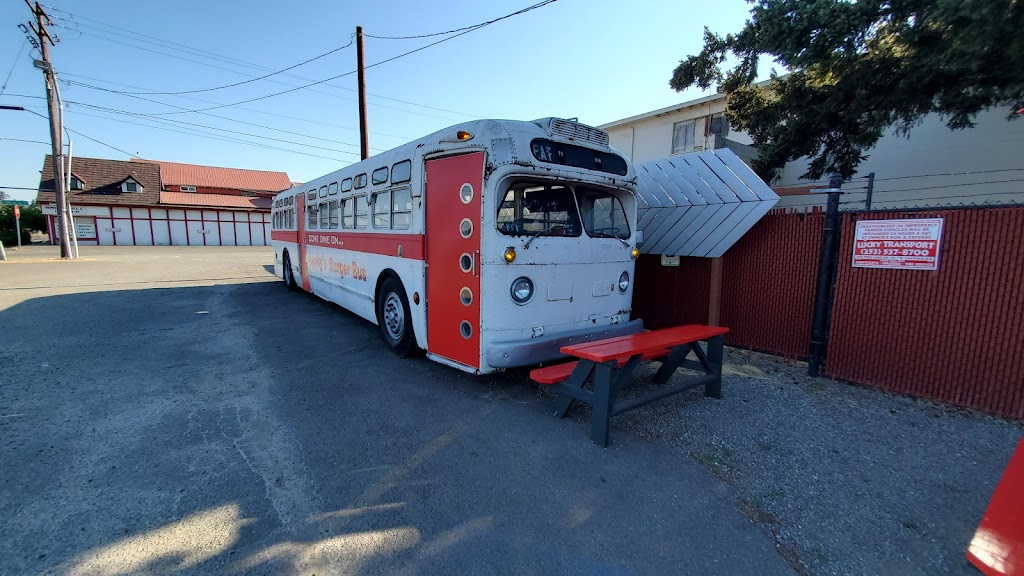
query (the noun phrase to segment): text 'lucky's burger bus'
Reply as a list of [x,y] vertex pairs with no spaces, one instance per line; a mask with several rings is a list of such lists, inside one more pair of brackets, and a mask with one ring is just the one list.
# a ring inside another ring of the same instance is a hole
[[562,345],[635,333],[642,329],[642,320],[630,320],[634,261],[637,256],[635,177],[631,163],[609,145],[606,132],[571,121],[551,118],[534,121],[482,120],[461,124],[372,157],[276,195],[274,202],[272,239],[276,271],[290,287],[304,289],[378,324],[383,341],[402,357],[418,346],[433,360],[470,372],[483,373],[558,359]]

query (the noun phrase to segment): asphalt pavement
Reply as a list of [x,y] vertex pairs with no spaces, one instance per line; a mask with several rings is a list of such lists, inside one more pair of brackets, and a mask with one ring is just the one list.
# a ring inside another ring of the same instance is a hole
[[315,296],[287,291],[268,269],[272,256],[269,248],[82,248],[83,261],[56,262],[50,247],[26,247],[0,268],[0,574],[121,574],[134,573],[325,574],[500,573],[523,574],[791,574],[771,537],[738,510],[725,485],[703,466],[682,453],[613,426],[613,443],[607,450],[593,445],[583,421],[550,417],[548,401],[518,374],[474,377],[421,358],[393,357],[378,339],[376,327]]

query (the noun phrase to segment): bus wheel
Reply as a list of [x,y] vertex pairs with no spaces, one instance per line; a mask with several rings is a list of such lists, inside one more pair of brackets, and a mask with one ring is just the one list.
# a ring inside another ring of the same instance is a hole
[[394,276],[385,280],[377,297],[377,314],[381,337],[392,351],[400,357],[407,357],[413,349],[415,344],[410,309],[405,290],[400,280]]
[[283,277],[286,287],[290,290],[296,290],[297,286],[291,266],[290,258],[287,252],[284,252],[283,257]]

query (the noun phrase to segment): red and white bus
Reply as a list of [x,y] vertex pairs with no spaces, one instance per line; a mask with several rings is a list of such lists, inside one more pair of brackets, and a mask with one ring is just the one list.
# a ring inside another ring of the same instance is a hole
[[559,348],[565,344],[635,333],[642,329],[642,320],[630,320],[633,273],[637,250],[635,176],[631,163],[609,145],[606,132],[571,121],[550,118],[534,121],[479,120],[451,127],[278,194],[274,199],[272,240],[276,272],[290,288],[301,288],[337,304],[379,325],[381,337],[401,357],[418,347],[431,359],[469,372],[484,373],[559,359]]

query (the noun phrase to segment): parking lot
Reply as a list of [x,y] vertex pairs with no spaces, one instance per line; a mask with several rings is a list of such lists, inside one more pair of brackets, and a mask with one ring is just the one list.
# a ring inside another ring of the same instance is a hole
[[398,360],[378,341],[376,327],[310,295],[288,292],[267,268],[273,256],[269,248],[84,248],[81,262],[56,262],[51,247],[27,247],[0,268],[0,573],[391,573],[791,573],[793,568],[770,533],[742,512],[728,486],[687,451],[616,428],[610,449],[595,447],[579,419],[556,420],[548,414],[548,399],[516,374],[475,378],[421,358]]

